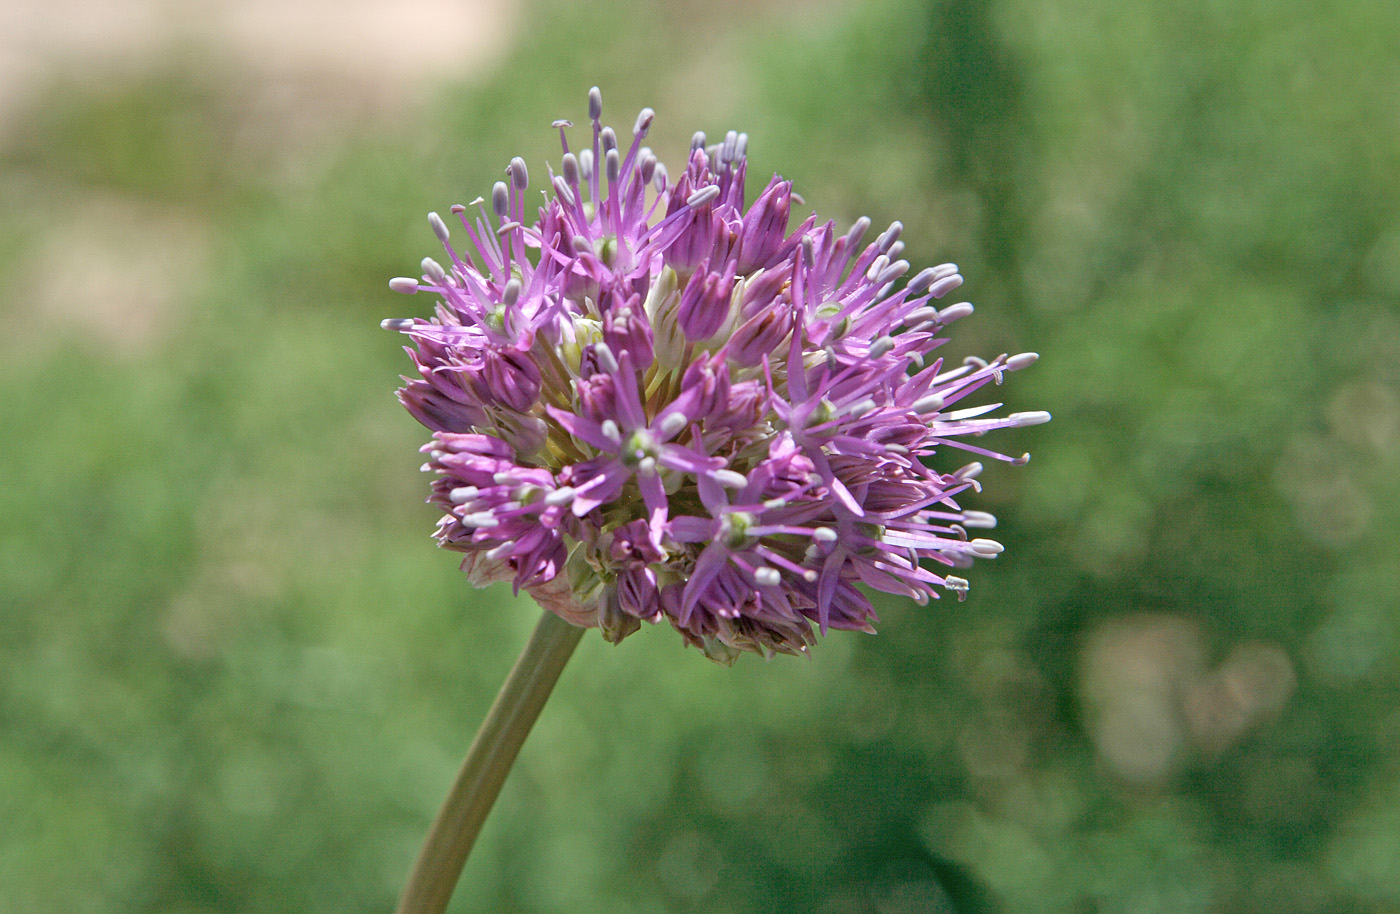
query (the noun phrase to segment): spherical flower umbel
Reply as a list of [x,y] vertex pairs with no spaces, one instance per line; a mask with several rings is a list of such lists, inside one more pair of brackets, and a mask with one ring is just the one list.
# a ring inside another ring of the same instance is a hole
[[944,474],[928,463],[940,448],[1024,464],[966,441],[993,430],[1046,422],[1044,411],[989,417],[1001,404],[964,407],[969,395],[1036,361],[1033,352],[948,366],[932,355],[948,325],[973,313],[970,304],[934,305],[963,281],[951,263],[921,271],[906,282],[899,222],[865,245],[866,218],[844,233],[812,215],[789,233],[791,207],[803,201],[777,176],[745,207],[746,135],[731,132],[715,146],[696,133],[685,169],[673,179],[644,143],[654,112],[642,110],[626,149],[600,120],[601,96],[590,92],[591,144],[571,152],[562,120],[563,164],[549,175],[538,215],[527,217],[528,167],[516,157],[487,200],[451,208],[453,229],[435,213],[428,215],[446,260],[424,259],[421,279],[394,278],[391,289],[440,295],[434,318],[385,321],[411,338],[417,373],[398,394],[406,409],[433,432],[426,469],[438,474],[430,501],[444,512],[436,534],[442,546],[467,553],[462,566],[476,585],[508,579],[562,617],[617,642],[647,622],[667,621],[711,658],[730,663],[740,651],[802,653],[830,628],[872,631],[873,607],[858,585],[924,602],[946,590],[963,599],[969,583],[949,572],[1002,552],[1000,544],[967,532],[996,525],[991,514],[961,508],[960,498],[979,490],[977,461]]

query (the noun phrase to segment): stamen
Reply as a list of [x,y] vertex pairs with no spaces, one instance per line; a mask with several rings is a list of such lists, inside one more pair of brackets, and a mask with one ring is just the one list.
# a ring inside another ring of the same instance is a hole
[[890,264],[879,272],[875,280],[877,285],[884,285],[897,279],[910,269],[910,265],[908,261],[904,260],[897,260]]
[[986,558],[993,558],[999,555],[1004,551],[1004,547],[1000,543],[989,539],[980,538],[972,540],[969,544],[974,554]]
[[419,288],[419,280],[409,277],[395,277],[389,281],[389,286],[392,291],[402,294],[415,294]]
[[450,233],[446,225],[439,215],[435,212],[428,213],[428,220],[433,231],[437,238],[445,245],[450,242]]
[[725,469],[714,471],[713,478],[723,486],[732,489],[740,489],[748,485],[748,479],[744,475],[736,471]]
[[576,204],[576,198],[569,186],[565,182],[562,176],[556,176],[553,181],[553,185],[556,195],[562,204],[568,208],[572,209]]
[[963,523],[966,527],[976,529],[995,529],[997,522],[996,517],[988,512],[968,510],[963,512]]
[[963,302],[952,305],[947,308],[940,311],[938,317],[940,324],[948,324],[965,317],[973,313],[974,307],[969,302]]
[[[928,268],[919,272],[907,285],[907,290],[910,297],[920,296],[928,290],[939,277],[937,268]],[[905,321],[912,323],[913,313]],[[915,314],[919,313],[926,309],[919,309]],[[936,314],[936,309],[928,309]]]
[[889,249],[897,240],[903,229],[902,223],[898,221],[894,221],[885,232],[878,237],[876,242],[877,248],[881,253],[888,253]]
[[871,220],[867,217],[863,216],[858,218],[844,237],[846,241],[846,251],[854,251],[871,225]]
[[669,439],[674,437],[682,431],[689,423],[689,420],[683,413],[669,413],[662,421],[660,428],[661,433],[663,437]]
[[979,462],[974,461],[957,470],[953,475],[956,480],[963,481],[974,479],[982,473],[984,466]]
[[511,183],[515,190],[522,191],[528,187],[528,170],[525,161],[520,157],[514,157],[507,169],[509,175],[511,179]]
[[722,190],[716,185],[709,185],[692,193],[686,200],[686,205],[691,208],[697,208],[706,205],[718,197]]
[[944,398],[941,394],[934,393],[921,398],[914,403],[912,408],[915,413],[922,415],[940,410],[944,404]]
[[597,359],[601,367],[607,372],[611,374],[619,371],[619,364],[607,343],[599,341],[594,346],[594,351]]
[[445,285],[447,282],[447,276],[443,267],[431,257],[424,257],[421,263],[422,272],[429,277],[432,281],[440,285]]
[[498,181],[493,185],[492,196],[492,207],[498,219],[505,219],[509,211],[509,188],[504,182]]
[[556,507],[566,505],[572,502],[576,490],[572,487],[562,487],[546,495],[543,501],[547,506]]

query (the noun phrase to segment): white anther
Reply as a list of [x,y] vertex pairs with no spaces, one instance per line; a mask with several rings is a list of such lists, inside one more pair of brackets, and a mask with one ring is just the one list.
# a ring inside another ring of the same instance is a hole
[[513,157],[508,167],[507,171],[511,178],[512,184],[517,190],[525,190],[528,186],[528,170],[525,161],[520,157]]
[[421,266],[423,273],[429,277],[432,281],[440,285],[446,284],[447,280],[447,276],[443,267],[431,257],[425,257],[421,262]]
[[950,306],[946,309],[942,309],[939,313],[938,319],[941,324],[948,324],[965,317],[973,313],[974,309],[973,304],[966,302],[962,302]]
[[1010,414],[1007,418],[1017,427],[1027,427],[1046,423],[1052,420],[1051,413],[1044,411],[1031,411],[1027,412],[1019,412]]
[[977,511],[963,511],[963,523],[965,527],[976,529],[994,529],[997,524],[997,520],[995,516],[987,512]]
[[575,205],[576,199],[572,191],[562,176],[556,176],[553,181],[553,186],[558,200],[565,206],[571,208]]
[[600,366],[608,373],[615,373],[619,371],[619,364],[616,359],[609,346],[604,342],[599,342],[594,345],[594,352]]
[[402,294],[414,294],[418,291],[419,285],[419,280],[409,277],[395,277],[389,281],[389,286],[392,291]]
[[780,573],[776,569],[769,567],[760,567],[755,569],[754,574],[755,582],[760,586],[766,586],[770,587],[777,586],[781,581]]
[[984,469],[983,465],[979,462],[974,461],[957,470],[953,475],[957,480],[964,481],[976,478]]
[[902,232],[903,226],[901,222],[895,220],[885,232],[881,234],[877,240],[877,246],[880,251],[887,252],[890,248],[897,240]]
[[935,393],[922,397],[913,404],[913,410],[917,413],[921,415],[937,411],[941,409],[944,404],[944,398],[939,394]]
[[711,202],[719,196],[721,192],[720,188],[716,185],[710,185],[695,191],[687,198],[686,203],[687,207],[696,208],[706,205]]
[[402,318],[400,319],[388,319],[382,320],[380,325],[382,329],[394,331],[402,331],[410,329],[414,326],[414,319]]
[[999,543],[993,540],[981,538],[971,540],[969,545],[974,553],[980,557],[991,558],[998,556],[1004,551],[1004,547]]
[[476,498],[479,493],[479,489],[474,486],[466,486],[452,489],[449,493],[449,501],[453,504],[459,505]]
[[812,534],[812,539],[819,543],[829,544],[836,542],[839,537],[836,531],[830,528],[820,527],[814,530]]
[[748,483],[747,478],[742,474],[736,471],[725,469],[721,469],[713,472],[713,478],[725,488],[738,489],[745,487]]
[[466,526],[481,529],[492,528],[499,525],[499,521],[491,511],[484,511],[470,514],[463,517],[461,523]]
[[927,291],[939,277],[936,268],[927,268],[919,273],[908,283],[907,288],[910,297],[918,297]]
[[667,439],[673,438],[677,435],[689,424],[689,420],[684,414],[678,412],[668,414],[661,422],[660,429],[662,436]]
[[936,299],[940,299],[963,284],[963,277],[955,273],[951,275],[945,276],[936,281],[929,291],[930,296]]
[[1022,369],[1035,363],[1039,357],[1038,353],[1031,352],[1027,352],[1012,356],[1006,360],[1005,369],[1009,371],[1014,371]]
[[444,245],[448,244],[450,239],[450,233],[445,223],[437,212],[429,212],[428,219],[433,232]]
[[562,487],[546,495],[543,500],[546,505],[555,507],[569,504],[573,500],[576,490],[572,487]]
[[869,357],[873,359],[877,359],[882,357],[886,354],[894,347],[895,343],[894,339],[889,336],[881,336],[871,343],[869,351]]
[[884,285],[893,281],[906,273],[910,267],[909,261],[902,260],[895,260],[887,265],[875,278],[876,285]]
[[616,444],[620,444],[621,440],[620,431],[615,421],[611,419],[606,419],[601,424],[601,432],[604,437]]

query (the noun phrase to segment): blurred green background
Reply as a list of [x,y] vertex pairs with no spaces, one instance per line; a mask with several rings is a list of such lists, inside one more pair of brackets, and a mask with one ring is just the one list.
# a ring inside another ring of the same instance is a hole
[[811,657],[715,667],[668,630],[647,630],[616,648],[586,637],[517,765],[454,899],[455,912],[1163,912],[1400,912],[1400,471],[1400,20],[1389,3],[1310,0],[931,0],[626,3],[423,4],[369,22],[364,46],[335,33],[356,10],[304,2],[267,6],[276,28],[145,24],[130,56],[105,20],[28,2],[31,66],[0,103],[0,912],[388,912],[438,802],[537,612],[504,589],[473,593],[433,542],[416,426],[391,397],[407,359],[377,321],[428,307],[386,289],[435,247],[423,214],[483,194],[515,153],[539,173],[558,153],[553,118],[584,120],[587,87],[603,87],[606,119],[625,129],[643,104],[659,112],[651,144],[675,168],[693,130],[748,130],[755,173],[781,170],[823,217],[902,221],[915,266],[958,261],[979,313],[956,328],[950,356],[1039,350],[1042,362],[1003,388],[1012,408],[1051,410],[1052,425],[1000,435],[1002,449],[1035,453],[1029,468],[989,467],[981,507],[998,513],[1007,554],[974,570],[971,599],[922,607],[885,599],[878,637],[834,633]]

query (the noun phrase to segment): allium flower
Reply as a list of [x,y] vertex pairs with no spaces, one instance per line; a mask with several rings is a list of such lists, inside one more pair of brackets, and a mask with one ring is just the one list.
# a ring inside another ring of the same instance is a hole
[[684,171],[673,179],[644,143],[654,112],[642,110],[626,150],[600,121],[601,96],[590,92],[591,144],[571,152],[564,121],[557,122],[565,152],[535,216],[527,216],[527,167],[516,157],[486,202],[451,207],[453,229],[434,212],[428,219],[447,256],[422,261],[422,279],[396,278],[389,285],[400,293],[431,292],[441,297],[434,318],[385,321],[412,339],[418,373],[398,394],[409,411],[434,433],[426,468],[437,474],[430,501],[444,512],[436,535],[442,546],[467,553],[463,566],[477,585],[508,579],[567,620],[619,641],[645,622],[667,621],[711,658],[730,663],[740,651],[800,653],[830,628],[870,631],[875,611],[858,585],[924,602],[946,590],[963,599],[969,583],[949,572],[1002,552],[999,543],[967,533],[996,525],[992,515],[960,507],[962,496],[979,490],[980,462],[939,473],[929,463],[941,447],[1024,464],[966,441],[996,429],[1045,423],[1044,411],[988,417],[1000,404],[962,408],[969,395],[1036,360],[1033,352],[948,366],[931,355],[948,325],[973,313],[968,303],[933,305],[963,282],[952,263],[926,269],[906,281],[899,222],[863,246],[868,219],[843,234],[811,215],[789,233],[792,185],[775,175],[752,205],[745,207],[746,135],[730,132],[715,146],[696,133]]

